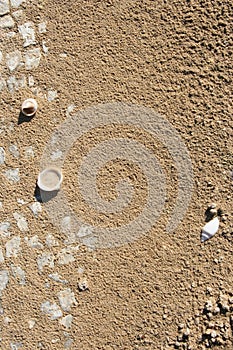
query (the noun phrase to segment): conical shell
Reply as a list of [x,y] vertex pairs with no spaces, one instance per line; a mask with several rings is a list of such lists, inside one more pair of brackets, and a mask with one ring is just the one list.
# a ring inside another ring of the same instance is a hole
[[218,231],[219,225],[219,221],[218,217],[216,217],[210,221],[202,228],[201,241],[202,242],[203,242],[209,239],[214,236],[217,231]]

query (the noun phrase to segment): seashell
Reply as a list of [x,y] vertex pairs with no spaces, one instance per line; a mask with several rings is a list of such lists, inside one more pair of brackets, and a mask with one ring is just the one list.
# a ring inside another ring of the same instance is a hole
[[216,217],[210,221],[202,228],[201,241],[202,242],[204,242],[209,239],[213,236],[214,236],[217,231],[218,231],[219,225],[219,221],[218,217]]
[[28,117],[32,117],[36,112],[38,107],[38,105],[35,99],[30,98],[28,99],[27,99],[22,103],[21,110],[24,115]]
[[50,167],[52,168],[47,168],[45,169],[39,174],[37,183],[40,189],[47,192],[59,190],[63,179],[62,173],[60,169]]

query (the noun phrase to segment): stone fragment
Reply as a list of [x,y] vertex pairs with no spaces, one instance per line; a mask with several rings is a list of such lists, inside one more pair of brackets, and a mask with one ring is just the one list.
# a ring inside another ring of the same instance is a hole
[[51,320],[54,320],[59,318],[63,315],[61,310],[59,306],[55,303],[53,303],[53,304],[48,301],[45,301],[45,302],[41,304],[41,311],[49,316]]
[[42,46],[43,52],[47,55],[49,51],[49,49],[46,45],[46,43],[43,39],[42,44]]
[[2,51],[0,51],[0,63],[1,63],[3,56]]
[[9,181],[14,182],[18,182],[20,180],[19,173],[19,168],[15,168],[17,169],[10,169],[5,172],[5,176]]
[[6,64],[8,68],[11,72],[15,70],[20,64],[22,60],[22,57],[20,51],[16,50],[18,51],[11,52],[6,55]]
[[34,157],[34,153],[33,148],[34,147],[30,146],[26,148],[24,153],[26,158],[33,158]]
[[37,263],[39,271],[43,271],[44,267],[47,266],[50,268],[54,268],[54,255],[50,253],[45,252],[43,253],[41,254],[43,255],[38,256],[37,261]]
[[26,22],[18,27],[19,33],[20,33],[22,37],[24,42],[23,46],[26,47],[36,44],[35,35],[34,24],[31,22]]
[[9,279],[8,271],[6,270],[0,270],[0,297],[2,294],[2,292],[6,287],[8,283]]
[[0,16],[2,16],[8,13],[9,13],[10,9],[10,7],[9,0],[0,0]]
[[13,7],[14,8],[18,8],[24,1],[25,0],[10,0],[12,8]]
[[26,87],[26,78],[25,76],[21,76],[23,77],[17,79],[15,76],[10,76],[7,80],[7,85],[9,92],[14,93],[16,89],[16,91],[17,91],[22,88]]
[[0,165],[4,164],[5,160],[5,152],[3,147],[0,147]]
[[47,234],[46,239],[46,245],[50,248],[54,246],[59,246],[59,243],[52,234]]
[[28,325],[29,329],[31,329],[35,326],[36,322],[34,319],[29,319],[28,321]]
[[70,338],[66,339],[66,341],[64,343],[64,348],[67,349],[68,349],[72,346],[73,340],[72,338]]
[[27,238],[29,237],[25,237],[25,240],[28,246],[32,248],[38,249],[42,249],[44,248],[43,244],[39,241],[39,237],[37,235],[33,236],[29,239]]
[[26,283],[25,277],[26,275],[24,270],[19,266],[17,266],[11,265],[11,269],[13,277],[15,277],[18,281],[20,285],[25,285]]
[[53,273],[55,274],[50,274],[47,276],[57,282],[65,284],[69,283],[68,282],[68,281],[61,278],[61,276],[57,273]]
[[25,54],[25,66],[27,70],[31,70],[38,67],[40,62],[41,56],[41,52],[40,48],[36,48],[34,49],[28,50]]
[[61,291],[57,294],[61,307],[64,311],[70,311],[72,306],[77,304],[74,293],[72,292],[70,288],[68,288],[66,289]]
[[60,324],[64,326],[68,329],[70,328],[73,320],[73,316],[70,314],[65,316],[59,321],[60,323]]
[[9,29],[13,28],[15,24],[13,18],[12,19],[11,15],[6,15],[2,17],[0,17],[0,28],[4,29],[9,28]]
[[0,210],[2,210],[3,206],[2,202],[0,200]]
[[40,203],[38,202],[36,202],[31,205],[30,206],[31,211],[32,211],[35,216],[38,216],[39,213],[42,212],[42,207]]
[[17,257],[17,255],[21,250],[20,246],[21,240],[22,239],[18,236],[14,236],[12,239],[7,242],[5,246],[6,248],[6,256],[7,258],[12,257]]
[[4,263],[4,257],[2,248],[0,246],[0,263]]
[[7,85],[5,79],[4,80],[1,76],[0,79],[0,92],[5,89]]
[[11,342],[10,344],[11,348],[11,350],[18,350],[22,349],[23,345],[23,343],[21,342],[15,343]]
[[28,83],[29,87],[33,87],[35,83],[34,79],[32,75],[29,75],[28,78]]
[[0,234],[4,237],[8,237],[10,236],[10,232],[7,231],[9,230],[11,225],[10,226],[10,222],[1,222],[0,225]]
[[38,24],[38,32],[41,34],[46,33],[47,29],[46,31],[46,22],[42,22]]
[[72,253],[73,253],[73,251],[72,247],[66,247],[68,248],[63,248],[58,254],[58,263],[59,265],[63,265],[71,263],[75,261],[75,258]]
[[17,225],[20,230],[20,231],[24,232],[28,231],[28,225],[27,221],[22,215],[17,213],[16,211],[14,214],[13,212],[13,216],[17,223]]
[[12,155],[16,158],[18,158],[20,154],[19,155],[18,147],[15,145],[13,144],[9,146],[9,150]]
[[23,11],[24,10],[16,10],[18,11],[14,11],[12,14],[12,15],[15,19],[17,21],[25,21],[26,17]]

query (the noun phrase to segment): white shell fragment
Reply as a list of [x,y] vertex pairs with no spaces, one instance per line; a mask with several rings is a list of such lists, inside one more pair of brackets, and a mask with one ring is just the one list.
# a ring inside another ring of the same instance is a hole
[[60,189],[60,186],[62,182],[63,177],[61,172],[60,169],[54,168],[47,168],[44,170],[39,174],[37,183],[40,189],[44,191],[55,191]]
[[218,231],[219,225],[219,221],[218,217],[216,217],[210,221],[202,228],[201,241],[202,242],[204,242],[214,236],[217,231]]

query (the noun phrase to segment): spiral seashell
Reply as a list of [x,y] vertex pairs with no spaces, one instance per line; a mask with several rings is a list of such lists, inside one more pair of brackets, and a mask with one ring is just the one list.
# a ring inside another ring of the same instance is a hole
[[24,115],[28,117],[32,117],[36,113],[38,106],[36,99],[30,98],[28,99],[27,99],[22,103],[21,110]]
[[214,236],[218,230],[219,226],[219,221],[218,217],[216,217],[210,221],[202,228],[201,241],[202,242],[204,242]]

